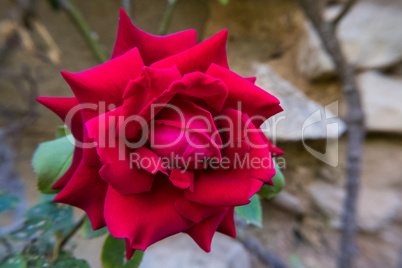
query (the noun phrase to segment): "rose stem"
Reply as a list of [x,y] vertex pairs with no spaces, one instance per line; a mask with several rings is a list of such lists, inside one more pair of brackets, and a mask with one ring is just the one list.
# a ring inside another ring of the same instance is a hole
[[108,59],[101,46],[99,42],[94,38],[91,30],[79,10],[68,0],[58,0],[59,3],[62,9],[66,12],[70,19],[79,31],[99,63],[105,63]]
[[158,33],[160,35],[166,35],[170,26],[173,15],[173,13],[179,1],[180,0],[168,0],[168,3],[163,16]]
[[71,232],[67,233],[64,237],[61,237],[60,235],[57,237],[55,245],[53,249],[52,259],[51,260],[51,264],[54,264],[57,260],[61,251],[66,244],[80,228],[83,224],[87,217],[86,215],[83,215],[74,226],[70,231]]

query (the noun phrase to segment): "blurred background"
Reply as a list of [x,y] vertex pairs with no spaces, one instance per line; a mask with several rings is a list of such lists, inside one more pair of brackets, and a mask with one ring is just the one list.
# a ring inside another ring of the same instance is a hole
[[[290,267],[335,267],[340,231],[340,219],[343,206],[345,175],[345,125],[342,120],[345,114],[345,104],[332,62],[321,46],[317,35],[307,21],[296,0],[183,0],[178,2],[162,0],[89,0],[85,1],[71,0],[71,4],[81,13],[88,28],[91,47],[73,22],[74,12],[69,12],[52,0],[0,0],[0,175],[0,190],[18,196],[20,203],[11,216],[0,216],[0,228],[8,228],[17,222],[25,210],[39,201],[36,176],[31,166],[31,158],[38,144],[55,138],[55,130],[63,123],[53,113],[35,103],[35,96],[65,97],[73,95],[59,71],[79,72],[97,65],[104,55],[110,57],[117,32],[119,9],[124,5],[136,26],[150,33],[171,33],[192,28],[197,30],[200,42],[225,28],[230,30],[227,47],[230,68],[243,76],[257,76],[257,84],[280,99],[285,111],[270,121],[269,137],[286,153],[279,162],[286,179],[284,191],[272,200],[263,200],[263,227],[246,227],[263,245]],[[341,22],[337,34],[347,59],[357,68],[357,80],[366,117],[365,125],[368,132],[363,153],[362,178],[358,206],[357,267],[398,267],[402,245],[402,33],[402,0],[360,0]],[[211,253],[205,255],[188,237],[179,235],[153,245],[146,253],[141,267],[265,267],[255,256],[247,251],[239,241],[218,235],[214,239]],[[104,236],[82,243],[79,237],[73,239],[76,257],[87,259],[92,267],[100,267],[100,250]],[[330,18],[344,1],[326,1],[325,16]],[[305,121],[318,111],[323,116],[314,124],[306,125]],[[173,16],[169,25],[161,22],[169,15]],[[335,124],[336,130],[329,131],[328,124]]]

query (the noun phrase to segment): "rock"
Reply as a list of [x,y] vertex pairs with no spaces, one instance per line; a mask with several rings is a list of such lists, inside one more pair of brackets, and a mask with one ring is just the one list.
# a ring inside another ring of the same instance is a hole
[[317,34],[310,24],[306,23],[305,26],[305,35],[300,44],[297,61],[298,67],[301,73],[309,79],[312,80],[322,80],[328,78],[334,77],[334,65],[332,61],[322,46],[319,38]]
[[[399,194],[392,190],[375,190],[367,188],[361,188],[358,204],[358,218],[357,223],[360,230],[365,232],[374,233],[381,231],[385,227],[393,220],[396,219],[400,205],[401,198]],[[321,183],[315,183],[310,186],[309,189],[311,195],[316,204],[325,215],[329,217],[331,226],[337,229],[341,227],[341,218],[343,207],[343,203],[345,196],[345,191],[341,188],[329,184]]]
[[383,139],[369,138],[366,140],[363,157],[362,168],[362,186],[378,189],[388,189],[397,188],[402,189],[402,170],[400,165],[396,164],[394,160],[400,161],[402,158],[402,139],[397,136],[393,137],[388,137],[388,139]]
[[298,215],[304,215],[306,212],[306,210],[299,198],[296,197],[285,191],[281,191],[278,195],[273,198],[272,201],[275,205],[293,214]]
[[230,66],[235,68],[252,60],[256,60],[263,61],[280,56],[290,44],[294,44],[294,36],[299,34],[302,28],[303,16],[296,1],[285,1],[237,0],[230,0],[227,5],[223,5],[216,1],[208,1],[209,9],[209,16],[203,36],[209,37],[225,28],[229,30],[228,47],[228,54]]
[[338,229],[341,225],[341,216],[342,212],[343,202],[345,195],[344,190],[338,187],[329,184],[321,183],[316,183],[309,186],[309,191],[315,203],[320,209],[330,220],[330,225]]
[[370,232],[377,232],[381,230],[389,224],[393,220],[397,217],[401,201],[401,196],[397,193],[393,191],[389,190],[378,191],[374,190],[367,190],[362,190],[358,210],[359,211],[358,224],[359,228],[363,231]]
[[1,39],[0,40],[0,44],[2,48],[6,45],[5,43],[12,33],[16,30],[16,26],[12,21],[8,20],[0,20],[0,35]]
[[[394,220],[395,220],[395,222],[401,225],[402,225],[402,205],[400,205],[396,214],[396,216]],[[402,193],[399,194],[402,195]]]
[[249,268],[251,267],[248,253],[238,241],[224,235],[217,233],[214,237],[212,243],[211,252],[207,253],[200,249],[192,239],[187,234],[181,234],[170,237],[155,244],[148,248],[144,255],[140,268],[152,268],[156,267],[175,268],[185,268],[189,267],[196,268],[205,268],[209,267],[220,268]]
[[402,77],[395,77],[387,76],[375,71],[371,71],[361,74],[357,78],[360,91],[361,89],[363,107],[366,115],[366,121],[365,121],[367,129],[373,131],[391,132],[402,133],[402,108],[401,104],[402,96]]
[[267,64],[256,63],[253,65],[257,78],[256,85],[262,88],[277,97],[280,101],[284,111],[276,115],[265,122],[265,126],[262,127],[269,138],[274,142],[277,140],[296,140],[319,139],[334,139],[344,132],[346,128],[345,124],[337,117],[337,101],[325,107],[311,100],[303,93],[287,81],[278,76]]
[[[370,1],[361,1],[344,17],[339,26],[338,33],[338,37],[341,43],[346,58],[359,69],[383,68],[393,65],[402,59],[402,32],[393,30],[396,26],[402,24],[402,2],[398,0],[375,0]],[[334,67],[328,55],[324,50],[320,42],[316,33],[309,24],[306,24],[306,35],[301,42],[299,50],[298,63],[300,71],[310,79],[315,80],[324,78],[334,74]],[[326,13],[327,18],[333,17],[335,13],[339,11],[339,8],[329,8]]]

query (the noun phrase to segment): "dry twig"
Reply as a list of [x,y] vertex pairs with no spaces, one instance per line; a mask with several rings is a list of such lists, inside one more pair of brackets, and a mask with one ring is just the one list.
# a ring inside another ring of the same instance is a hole
[[318,34],[325,49],[329,54],[335,65],[335,69],[342,85],[343,91],[347,105],[347,116],[346,121],[348,128],[348,143],[346,159],[346,197],[344,204],[342,219],[342,233],[339,247],[338,268],[349,268],[353,267],[353,260],[356,253],[356,240],[355,242],[356,226],[357,202],[360,183],[361,169],[361,156],[365,137],[364,120],[364,115],[356,82],[354,69],[347,61],[342,52],[339,41],[336,36],[336,27],[340,21],[352,7],[356,0],[349,0],[336,18],[332,21],[326,21],[321,10],[315,0],[299,0],[306,16],[311,22]]
[[334,19],[332,22],[332,24],[336,27],[346,14],[347,14],[357,1],[358,0],[351,0],[347,2],[343,5],[343,7],[336,17]]

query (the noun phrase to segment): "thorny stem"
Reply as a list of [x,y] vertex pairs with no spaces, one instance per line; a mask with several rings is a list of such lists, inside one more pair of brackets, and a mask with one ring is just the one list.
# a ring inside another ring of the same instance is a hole
[[356,0],[349,0],[345,5],[343,9],[334,21],[328,22],[324,20],[323,13],[314,0],[299,0],[306,16],[307,16],[316,30],[326,51],[327,51],[334,63],[336,72],[342,84],[344,96],[347,104],[347,117],[346,121],[348,129],[348,145],[346,155],[346,197],[344,201],[342,220],[342,232],[339,245],[338,268],[349,268],[353,267],[353,262],[356,251],[356,225],[357,203],[360,184],[362,152],[365,137],[364,116],[359,93],[355,78],[355,70],[347,61],[342,51],[339,41],[336,36],[336,27],[339,22],[352,7]]
[[101,46],[97,40],[93,36],[91,30],[89,26],[80,12],[69,0],[58,0],[61,7],[67,14],[81,34],[94,55],[99,63],[105,63],[108,59]]
[[160,35],[166,35],[168,31],[173,15],[173,13],[179,1],[180,0],[168,0],[167,6],[164,13],[160,26],[158,33]]
[[69,233],[64,236],[58,235],[57,238],[55,245],[53,249],[52,260],[51,258],[51,263],[54,264],[57,260],[61,251],[66,244],[81,227],[84,224],[85,220],[88,217],[85,215],[83,215],[70,231]]

